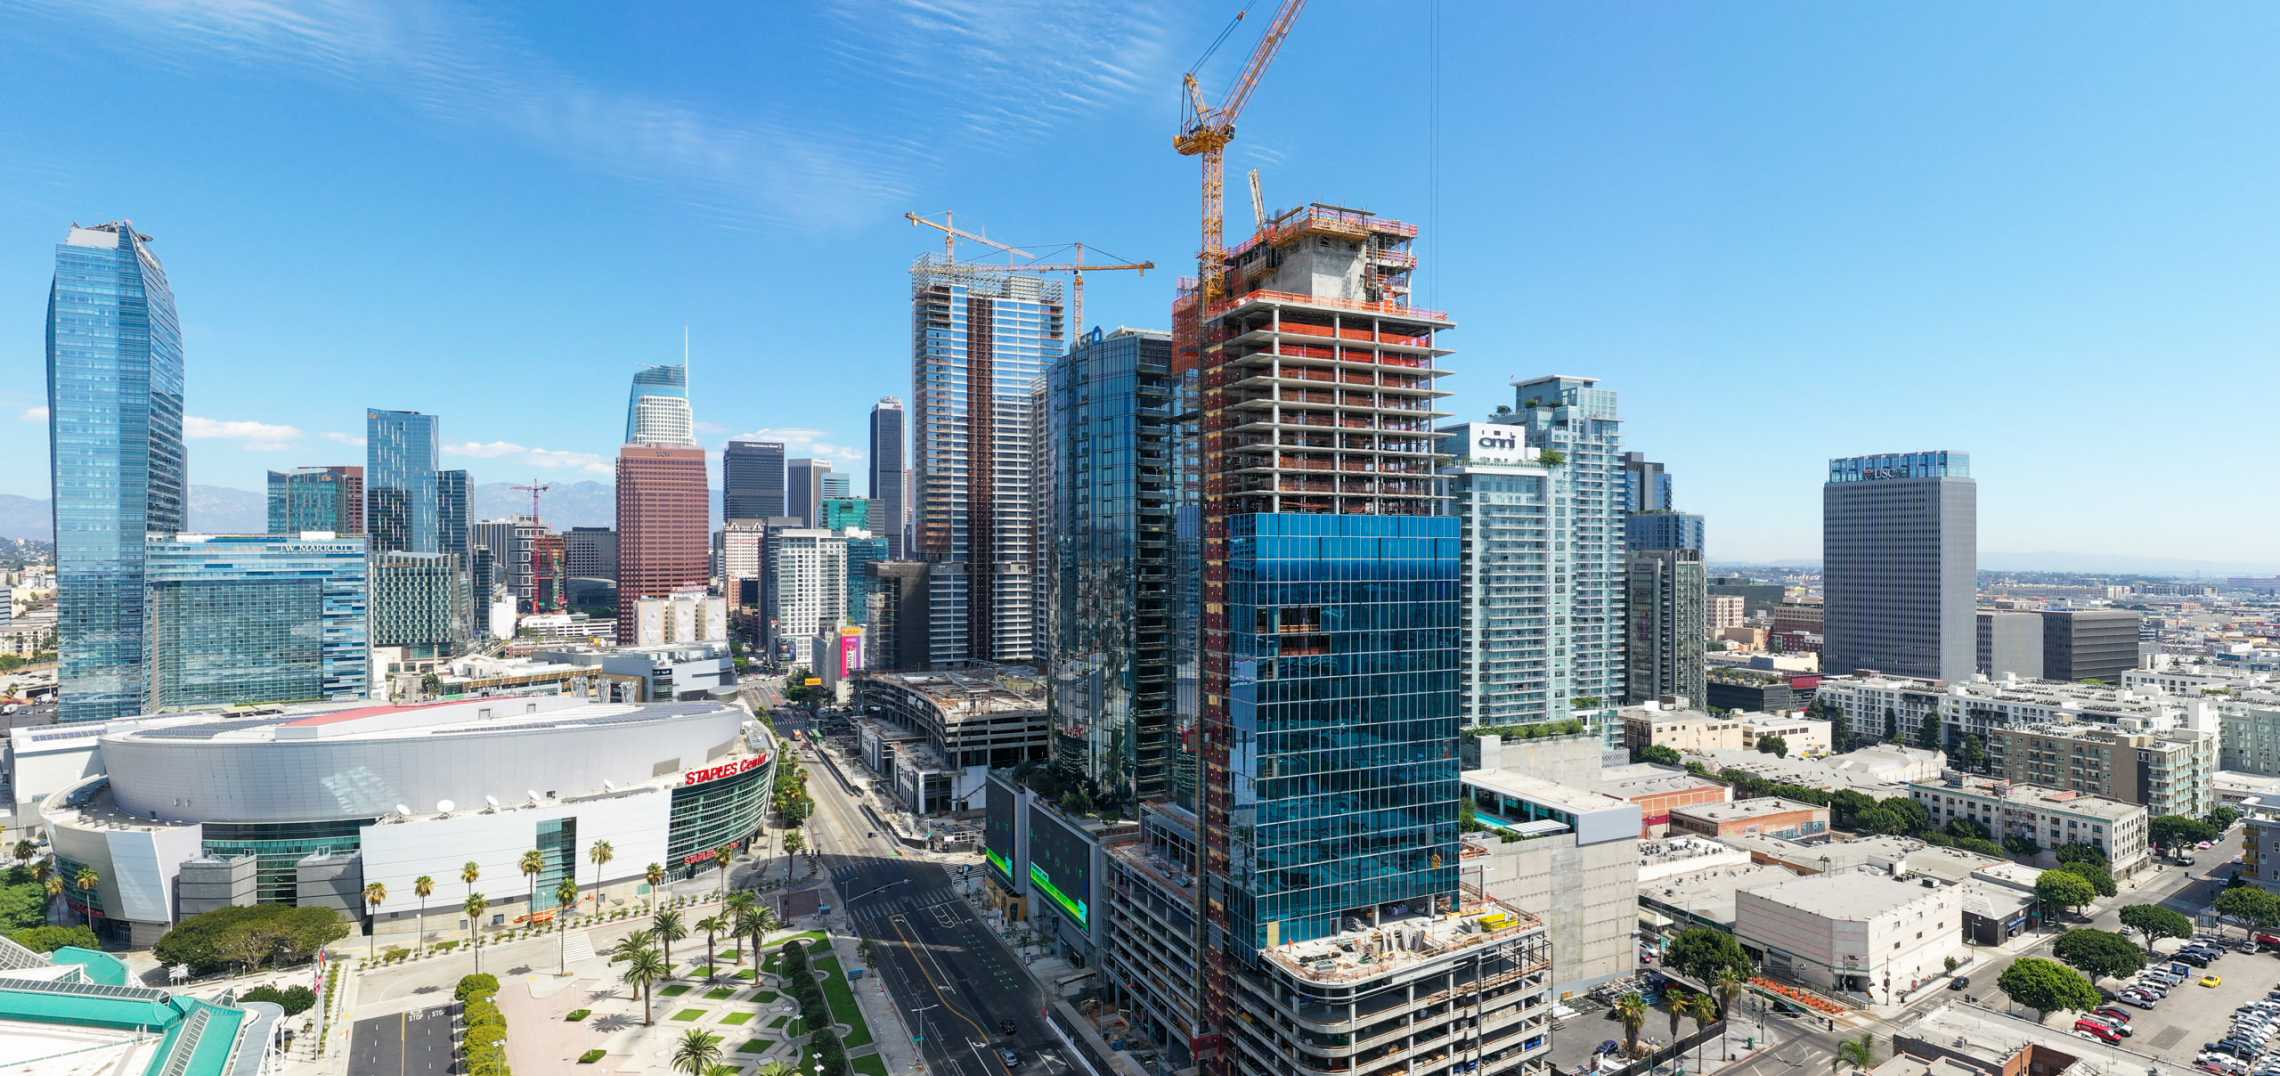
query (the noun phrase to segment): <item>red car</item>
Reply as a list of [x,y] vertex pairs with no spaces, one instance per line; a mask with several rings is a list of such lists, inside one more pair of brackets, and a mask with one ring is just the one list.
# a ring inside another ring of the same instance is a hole
[[2108,1024],[2098,1020],[2089,1018],[2082,1018],[2077,1020],[2073,1028],[2075,1032],[2084,1033],[2108,1044],[2120,1044],[2121,1036]]
[[2280,948],[2280,936],[2269,933],[2258,933],[2253,936],[2253,941],[2261,947],[2274,948]]
[[2127,1026],[2130,1022],[2130,1015],[2117,1007],[2107,1006],[2092,1011],[2089,1015],[2107,1022]]

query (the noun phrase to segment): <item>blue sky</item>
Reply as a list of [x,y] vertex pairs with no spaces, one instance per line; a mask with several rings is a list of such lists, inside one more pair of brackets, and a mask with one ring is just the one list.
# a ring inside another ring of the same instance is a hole
[[[2280,143],[2271,128],[2280,8],[2267,4],[1442,4],[1435,50],[1428,8],[1316,0],[1243,119],[1229,165],[1230,219],[1249,226],[1243,172],[1258,167],[1270,207],[1320,199],[1369,208],[1425,225],[1421,299],[1454,314],[1449,410],[1470,417],[1510,398],[1508,380],[1548,372],[1595,375],[1621,392],[1628,444],[1669,463],[1682,507],[1707,514],[1714,559],[1816,556],[1821,472],[1829,455],[1945,447],[1973,452],[1984,551],[2062,551],[2280,565],[2280,505],[2257,475],[2280,444],[2270,410],[2280,395]],[[870,403],[909,391],[906,264],[935,244],[900,215],[954,208],[961,223],[1034,248],[1074,240],[1164,269],[1089,280],[1091,321],[1164,326],[1174,277],[1193,267],[1198,168],[1170,150],[1178,80],[1233,6],[991,0],[872,0],[698,10],[329,3],[298,6],[121,0],[93,10],[43,0],[0,2],[0,362],[0,492],[45,496],[41,323],[54,246],[68,224],[132,216],[168,262],[188,339],[193,481],[255,489],[266,467],[357,461],[366,405],[439,412],[454,459],[484,481],[606,477],[632,368],[677,354],[686,323],[706,444],[764,429],[853,469]],[[1207,86],[1224,87],[1264,11],[1207,68]]]

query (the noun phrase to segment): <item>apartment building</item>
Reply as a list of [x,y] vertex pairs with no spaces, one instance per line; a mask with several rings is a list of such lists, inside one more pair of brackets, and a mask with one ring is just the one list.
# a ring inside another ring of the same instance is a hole
[[1714,715],[1699,710],[1665,707],[1659,703],[1625,708],[1620,714],[1624,747],[1635,752],[1651,746],[1667,747],[1682,752],[1755,749],[1764,736],[1780,736],[1790,756],[1825,754],[1832,750],[1832,722],[1798,716],[1786,716],[1763,713],[1734,713]]
[[2218,733],[2180,729],[2157,732],[2133,732],[2109,727],[2074,724],[2047,724],[2001,728],[1987,743],[1990,770],[2016,783],[2069,790],[2144,806],[2152,816],[2175,815],[2200,818],[2214,805],[2210,781],[2218,763]]
[[2081,793],[1949,772],[1939,783],[1921,782],[1909,784],[1909,795],[1928,809],[1931,826],[1940,827],[1957,818],[1967,818],[1985,827],[1997,841],[2014,835],[2028,838],[2047,849],[2071,843],[2089,844],[2105,854],[2116,875],[2134,872],[2148,864],[2149,815],[2145,807]]
[[1943,747],[1954,748],[1967,734],[1990,740],[1998,728],[2056,723],[2102,724],[2130,730],[2157,731],[2175,728],[2215,729],[2216,707],[2206,700],[2099,685],[2009,679],[1997,680],[1943,681],[1881,676],[1840,676],[1821,679],[1816,697],[1832,719],[1844,721],[1857,740],[1882,741],[1897,736],[1909,743],[1920,743],[1922,725],[1929,720],[1940,725]]

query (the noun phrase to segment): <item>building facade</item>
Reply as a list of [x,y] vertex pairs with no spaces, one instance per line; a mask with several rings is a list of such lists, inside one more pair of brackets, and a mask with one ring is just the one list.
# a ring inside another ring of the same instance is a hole
[[1976,666],[1976,490],[1966,453],[1945,450],[1831,459],[1823,494],[1824,670],[1841,675],[1868,668],[1895,675],[1954,680],[1968,679]]
[[1050,506],[1048,513],[1050,684],[1057,766],[1085,780],[1096,803],[1125,804],[1169,794],[1176,733],[1174,682],[1179,656],[1172,643],[1174,491],[1179,478],[1171,453],[1172,343],[1166,332],[1120,329],[1107,335],[1093,331],[1051,369],[1047,409]]
[[829,473],[829,464],[819,460],[800,458],[790,460],[786,466],[786,508],[784,514],[798,519],[800,527],[809,528],[816,527],[821,517],[821,501],[823,497],[823,476]]
[[873,565],[873,600],[877,610],[870,626],[868,668],[883,671],[926,671],[928,664],[929,618],[927,614],[928,589],[924,562],[892,561]]
[[868,431],[868,475],[866,492],[870,500],[872,516],[867,529],[887,540],[889,559],[904,560],[907,525],[907,498],[904,481],[907,459],[906,414],[902,403],[897,397],[889,396],[881,399],[870,412]]
[[786,461],[784,443],[772,441],[730,440],[723,450],[723,521],[752,520],[786,515]]
[[296,537],[257,535],[220,536],[198,535],[153,536],[146,544],[148,712],[240,704],[362,699],[367,694],[369,674],[368,585],[365,538],[312,533]]
[[846,537],[817,528],[789,528],[769,534],[771,578],[767,593],[776,656],[790,664],[814,669],[822,659],[821,648],[825,642],[836,638],[836,630],[845,618],[846,572]]
[[2078,724],[2014,725],[1997,729],[1987,744],[1988,770],[2017,783],[2077,792],[2144,806],[2151,816],[2176,815],[2200,819],[2216,805],[2211,784],[2219,763],[2218,732],[2182,729],[2142,732]]
[[2042,677],[2053,680],[2077,681],[2096,680],[2110,684],[2120,684],[2124,672],[2139,666],[2139,637],[2143,614],[2125,610],[2046,610],[2042,612]]
[[355,466],[326,466],[267,472],[267,534],[296,534],[307,531],[323,531],[345,535],[364,534],[364,468]]
[[448,656],[465,646],[473,630],[472,589],[458,555],[441,553],[429,554],[395,552],[372,555],[370,566],[369,636],[372,647],[404,647],[414,656]]
[[1707,696],[1706,637],[1702,627],[1706,618],[1705,568],[1698,548],[1634,548],[1628,554],[1626,567],[1628,646],[1625,662],[1627,686],[1624,702],[1637,703],[1671,695],[1699,701]]
[[87,228],[73,225],[57,248],[46,322],[46,365],[51,496],[56,552],[59,720],[100,720],[138,712],[145,702],[144,561],[147,535],[169,535],[185,529],[188,471],[183,437],[184,361],[181,331],[168,279],[148,237],[123,220]]
[[1522,426],[1469,422],[1442,430],[1440,450],[1451,458],[1446,471],[1463,544],[1462,607],[1462,713],[1467,726],[1500,726],[1561,720],[1569,717],[1574,693],[1565,656],[1570,610],[1553,581],[1564,577],[1565,560],[1551,537],[1556,520],[1565,518],[1560,493]]
[[1539,459],[1558,459],[1550,474],[1566,513],[1555,520],[1555,546],[1566,546],[1565,580],[1555,578],[1553,602],[1567,604],[1565,650],[1571,668],[1570,701],[1589,700],[1590,705],[1577,705],[1574,713],[1611,737],[1613,717],[1628,689],[1626,651],[1627,487],[1616,393],[1591,378],[1554,376],[1515,382],[1515,411],[1503,419],[1528,429],[1530,444],[1545,451]]
[[373,552],[440,552],[439,425],[436,416],[410,411],[367,409],[366,522]]
[[1821,991],[1885,1005],[1899,1002],[1922,985],[1948,977],[1947,961],[1963,949],[1964,890],[1955,886],[1924,887],[1872,870],[1830,872],[1735,892],[1735,934],[1754,961],[1771,976]]
[[[618,608],[629,609],[642,597],[663,596],[688,587],[707,587],[710,577],[709,481],[702,449],[654,444],[629,444],[620,449],[616,466],[616,530],[618,537]],[[635,618],[619,616],[618,641],[631,644],[636,633]]]
[[575,526],[563,533],[565,552],[565,572],[571,578],[595,578],[615,580],[617,568],[617,536],[613,528],[596,526]]
[[462,469],[445,469],[437,471],[438,487],[438,513],[437,518],[438,552],[458,556],[464,565],[470,551],[473,496],[469,472]]
[[1705,525],[1702,515],[1665,510],[1647,513],[1633,513],[1625,522],[1626,547],[1632,550],[1647,549],[1691,550],[1699,558],[1704,549]]
[[933,662],[1031,660],[1035,634],[1034,578],[1039,570],[1035,512],[1039,482],[1035,385],[1052,359],[1066,352],[1065,316],[1060,286],[1039,277],[943,261],[929,255],[912,267],[912,359],[911,458],[917,556],[929,562],[930,651]]
[[1474,771],[1464,774],[1465,793],[1482,828],[1464,838],[1468,873],[1478,864],[1480,884],[1490,896],[1544,919],[1552,946],[1554,990],[1564,1000],[1604,983],[1629,977],[1637,972],[1641,810],[1637,805],[1596,792],[1514,774]]
[[695,445],[693,412],[688,395],[687,364],[661,364],[643,367],[634,374],[629,391],[624,440],[625,444],[649,444],[691,447]]
[[2043,622],[2037,613],[1981,609],[1976,611],[1976,668],[1979,673],[1997,680],[2010,676],[2026,679],[2040,679],[2043,675]]
[[859,530],[868,531],[872,505],[869,499],[849,496],[823,497],[819,503],[816,527],[832,531]]
[[1744,599],[1737,595],[1709,594],[1706,599],[1706,628],[1713,636],[1729,628],[1741,627],[1745,623]]
[[1622,454],[1625,511],[1634,515],[1670,511],[1674,506],[1672,482],[1663,464],[1646,459],[1643,453],[1627,452]]
[[1942,782],[1910,783],[1909,795],[1928,809],[1930,825],[1939,828],[1960,817],[1985,828],[1997,842],[2012,836],[2026,837],[2047,850],[2073,843],[2088,844],[2103,853],[2116,876],[2134,872],[2149,863],[2149,816],[2142,806],[2076,792],[1970,776],[1951,770]]
[[[645,596],[636,601],[630,613],[635,625],[633,646],[652,647],[692,643],[725,643],[727,639],[727,616],[725,600],[700,588],[689,588],[663,595]],[[620,621],[627,618],[629,612],[620,610]]]

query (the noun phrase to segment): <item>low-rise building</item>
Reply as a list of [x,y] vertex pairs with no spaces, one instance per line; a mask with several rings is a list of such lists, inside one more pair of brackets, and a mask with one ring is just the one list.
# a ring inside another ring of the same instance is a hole
[[1793,674],[1746,669],[1718,668],[1707,673],[1705,705],[1721,710],[1773,713],[1796,711],[1805,707],[1811,701],[1799,691]]
[[1768,736],[1780,737],[1789,756],[1823,755],[1831,751],[1831,722],[1804,717],[1756,712],[1741,712],[1716,715],[1671,703],[1657,702],[1624,708],[1620,713],[1625,747],[1635,752],[1650,746],[1662,746],[1685,753],[1754,749]]
[[899,788],[907,771],[928,813],[982,808],[987,771],[1047,758],[1050,751],[1045,685],[1028,667],[975,664],[961,669],[930,672],[892,672],[865,670],[855,677],[855,706],[861,718],[923,734],[932,753],[929,767],[917,759],[894,777]]
[[2210,701],[2142,689],[2019,679],[1950,681],[1878,676],[1830,676],[1821,681],[1817,697],[1830,717],[1845,722],[1856,743],[1898,739],[1911,744],[1924,743],[1923,725],[1933,722],[1941,747],[1953,751],[1967,735],[1988,741],[2000,727],[2062,723],[2105,725],[2135,731],[2160,731],[2177,728],[2206,730],[2217,728],[2216,710]]
[[2158,732],[2136,732],[2110,727],[2080,724],[2043,724],[2000,727],[1986,745],[1990,769],[2016,783],[2069,790],[2145,806],[2151,816],[2174,815],[2200,818],[2214,805],[2211,783],[2218,766],[2218,733],[2177,728]]
[[1871,871],[1851,871],[1811,876],[1737,892],[1735,936],[1766,974],[1824,992],[1880,1004],[1896,1003],[1923,985],[1945,976],[1944,961],[1962,948],[1962,895],[1953,887],[1916,885]]
[[0,1070],[16,1076],[61,1076],[86,1073],[158,1073],[167,1076],[233,1076],[274,1071],[284,1066],[284,1009],[269,1002],[218,1003],[197,999],[184,992],[132,983],[125,964],[106,953],[66,945],[45,956],[0,937]]
[[1762,834],[1800,841],[1827,838],[1830,815],[1826,807],[1775,797],[1758,797],[1725,803],[1695,805],[1673,809],[1670,818],[1670,832],[1716,838]]
[[1474,771],[1463,776],[1463,790],[1485,830],[1467,835],[1461,857],[1468,878],[1476,867],[1489,896],[1544,918],[1552,944],[1556,995],[1564,999],[1636,972],[1640,807],[1610,796],[1521,775]]
[[2079,792],[2012,783],[1950,771],[1939,783],[1911,783],[1910,795],[1928,809],[1930,824],[1937,829],[1958,818],[1968,819],[1987,830],[1997,842],[2013,836],[2028,838],[2047,850],[2071,843],[2087,844],[2102,851],[2116,874],[2132,873],[2148,864],[2149,815],[2144,807]]
[[1725,802],[1731,798],[1731,789],[1719,782],[1695,776],[1684,769],[1641,763],[1603,768],[1599,779],[1589,786],[1594,790],[1637,805],[1642,810],[1641,837],[1658,837],[1668,831],[1672,810],[1688,806]]

